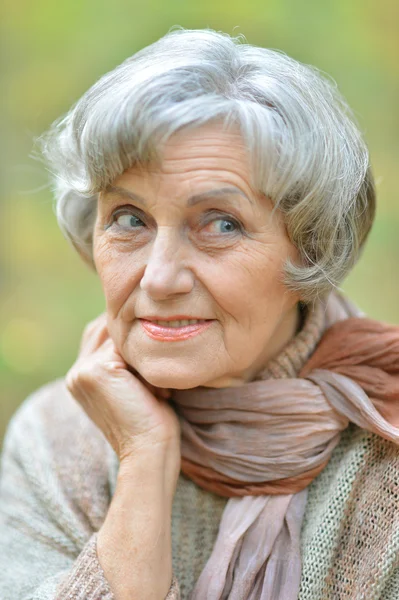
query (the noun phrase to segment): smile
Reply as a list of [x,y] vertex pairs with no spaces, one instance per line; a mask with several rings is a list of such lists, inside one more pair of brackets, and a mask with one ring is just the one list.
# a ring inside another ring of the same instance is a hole
[[146,334],[151,338],[158,341],[181,341],[193,337],[198,334],[204,332],[213,322],[213,320],[192,320],[170,321],[151,321],[143,319],[139,319],[142,327]]

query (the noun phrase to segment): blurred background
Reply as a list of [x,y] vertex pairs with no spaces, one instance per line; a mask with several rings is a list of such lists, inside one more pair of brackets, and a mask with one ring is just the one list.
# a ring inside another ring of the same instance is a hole
[[372,317],[399,324],[399,206],[396,189],[399,153],[399,3],[395,0],[208,0],[194,2],[179,0],[115,0],[108,2],[97,0],[3,0],[0,24],[1,56],[1,114],[0,292],[0,445],[10,417],[26,396],[43,384],[65,374],[75,360],[83,327],[105,309],[100,283],[64,239],[56,223],[44,168],[30,157],[34,138],[62,114],[104,73],[141,48],[156,40],[175,25],[191,28],[211,28],[233,34],[244,33],[249,43],[282,50],[302,62],[312,64],[333,76],[354,111],[369,146],[378,190],[377,218],[365,253],[342,287],[358,305]]

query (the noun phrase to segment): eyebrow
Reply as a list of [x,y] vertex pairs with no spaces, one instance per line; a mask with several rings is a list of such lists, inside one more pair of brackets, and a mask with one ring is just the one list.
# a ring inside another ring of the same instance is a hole
[[[234,195],[239,195],[247,200],[250,204],[254,205],[253,199],[248,196],[238,188],[234,186],[218,188],[190,196],[187,201],[187,206],[190,207],[209,199],[223,198],[224,197]],[[139,195],[128,190],[117,186],[109,185],[104,192],[120,196],[127,197],[134,202],[143,206],[147,206],[145,199]]]

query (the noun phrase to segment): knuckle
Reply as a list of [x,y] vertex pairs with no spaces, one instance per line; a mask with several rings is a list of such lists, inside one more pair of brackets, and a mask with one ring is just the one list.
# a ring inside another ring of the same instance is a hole
[[100,374],[98,365],[91,360],[83,360],[85,361],[80,361],[71,368],[68,372],[65,379],[66,385],[68,389],[71,393],[76,393],[80,390],[88,391],[95,388],[97,382]]
[[70,370],[69,370],[65,377],[65,383],[66,387],[70,393],[74,393],[76,389],[76,382],[75,375],[72,369]]
[[82,341],[84,342],[91,337],[94,331],[95,327],[93,322],[90,322],[85,325],[85,326],[82,333]]
[[94,319],[90,321],[84,326],[81,338],[81,348],[85,346],[102,326],[106,323],[106,314],[107,313],[103,312]]
[[106,319],[106,314],[107,313],[103,312],[93,319],[87,323],[85,328],[89,329],[90,330],[97,328],[99,325],[103,324]]

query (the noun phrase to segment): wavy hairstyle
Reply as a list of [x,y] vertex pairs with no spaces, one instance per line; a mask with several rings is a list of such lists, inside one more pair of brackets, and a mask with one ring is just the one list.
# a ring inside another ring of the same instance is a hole
[[309,302],[338,286],[358,259],[373,221],[375,210],[375,188],[370,168],[368,151],[350,109],[338,91],[335,82],[313,67],[298,62],[282,52],[248,45],[243,38],[208,30],[191,30],[177,29],[138,52],[98,80],[64,116],[56,121],[38,140],[42,154],[53,177],[56,215],[61,230],[87,263],[95,269],[92,254],[92,237],[97,208],[97,195],[130,166],[161,160],[159,148],[174,133],[184,128],[196,127],[216,120],[239,127],[250,154],[255,188],[272,199],[275,208],[283,213],[289,237],[299,251],[300,265],[288,260],[285,266],[285,283],[289,288],[300,292],[302,301]]

